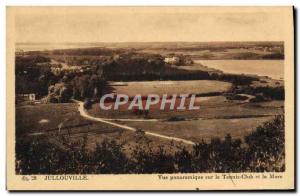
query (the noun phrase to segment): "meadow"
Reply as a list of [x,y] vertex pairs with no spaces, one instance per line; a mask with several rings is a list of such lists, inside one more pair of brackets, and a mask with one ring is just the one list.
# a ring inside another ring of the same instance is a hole
[[[170,154],[176,150],[176,146],[174,146],[174,142],[151,136],[146,136],[142,134],[123,130],[123,129],[107,124],[87,120],[80,116],[78,110],[78,104],[74,103],[66,103],[64,104],[42,104],[17,107],[16,110],[16,130],[17,140],[25,140],[43,137],[48,138],[49,142],[59,147],[63,150],[69,150],[69,147],[84,140],[87,140],[87,149],[93,151],[97,145],[105,140],[117,140],[124,144],[124,149],[129,155],[136,145],[147,145],[154,149],[158,149],[160,145],[164,145]],[[58,127],[62,124],[60,132]]]
[[231,87],[231,83],[213,80],[192,80],[190,81],[155,81],[133,82],[111,82],[110,84],[114,91],[120,94],[125,94],[129,96],[133,96],[137,94],[145,95],[152,94],[157,94],[159,95],[166,94],[170,95],[175,94],[200,94],[215,93],[219,93],[226,92]]
[[[197,97],[196,100],[197,105],[200,105],[200,110],[190,111],[186,110],[182,111],[169,111],[156,109],[150,110],[147,116],[134,114],[132,110],[123,109],[117,110],[101,110],[98,104],[94,104],[88,111],[92,116],[109,119],[115,119],[115,122],[133,127],[138,128],[144,131],[148,131],[168,136],[181,138],[197,142],[201,141],[203,139],[207,141],[214,137],[223,137],[229,134],[235,138],[241,138],[253,131],[254,128],[271,119],[276,115],[284,113],[283,112],[284,101],[272,101],[256,103],[251,103],[248,101],[229,100],[223,95],[213,96]],[[140,84],[134,85],[122,86],[121,91],[123,93],[136,91],[139,92],[137,87]],[[138,121],[134,122],[134,119],[146,121]],[[126,121],[126,119],[131,119],[131,121]],[[117,89],[115,93],[119,93]],[[151,86],[151,91],[154,86]]]

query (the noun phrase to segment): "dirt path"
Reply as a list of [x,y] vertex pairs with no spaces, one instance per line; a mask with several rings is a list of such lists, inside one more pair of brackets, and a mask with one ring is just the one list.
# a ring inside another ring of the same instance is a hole
[[[129,131],[136,132],[136,128],[125,125],[119,124],[114,122],[110,122],[109,120],[92,116],[88,114],[84,108],[84,103],[76,100],[72,100],[75,102],[79,104],[78,111],[79,111],[81,116],[87,119],[94,121],[100,122],[114,126],[124,129]],[[147,131],[143,132],[147,135],[153,136],[173,141],[181,142],[190,145],[195,145],[195,143],[189,140],[187,140],[179,138],[167,136],[151,132]],[[114,120],[119,120],[117,119],[111,119]],[[145,119],[144,121],[146,121]]]
[[156,119],[125,119],[127,118],[117,119],[101,118],[102,120],[109,121],[115,121],[130,122],[157,122],[162,120]]

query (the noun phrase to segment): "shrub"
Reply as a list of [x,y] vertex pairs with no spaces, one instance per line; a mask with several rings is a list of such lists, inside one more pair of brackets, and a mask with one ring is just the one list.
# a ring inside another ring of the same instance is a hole
[[257,95],[253,98],[252,97],[249,101],[253,103],[257,102],[261,102],[266,101],[265,97],[262,95],[259,94]]

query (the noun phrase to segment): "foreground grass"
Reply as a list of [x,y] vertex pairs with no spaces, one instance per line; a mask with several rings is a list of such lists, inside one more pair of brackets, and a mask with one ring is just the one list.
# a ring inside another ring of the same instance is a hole
[[203,141],[194,146],[192,150],[188,150],[184,147],[179,149],[173,154],[168,154],[162,145],[158,150],[152,150],[150,146],[143,147],[139,146],[134,149],[130,157],[125,154],[123,144],[115,140],[105,140],[97,145],[94,151],[86,151],[87,139],[80,143],[72,145],[69,151],[64,151],[60,149],[48,142],[47,138],[39,138],[17,141],[16,146],[16,174],[89,174],[112,173],[116,174],[127,173],[178,173],[201,172],[281,172],[285,170],[284,137],[284,120],[283,116],[277,116],[276,118],[260,126],[253,132],[245,137],[243,142],[241,139],[233,139],[229,134],[222,140],[219,138],[212,138],[210,143]]
[[[91,123],[91,121],[84,119],[86,118],[81,117],[78,111],[78,104],[74,103],[61,103],[57,104],[47,104],[29,105],[16,108],[16,134],[20,136],[24,135],[28,135],[30,133],[45,132],[45,133],[49,130],[57,129],[61,124],[62,130],[64,127],[88,124],[91,126],[84,126],[84,131],[99,131],[103,130],[108,131],[112,131],[116,129],[115,127],[103,124],[103,123]],[[75,132],[81,131],[82,127],[80,128],[72,128],[72,131]]]

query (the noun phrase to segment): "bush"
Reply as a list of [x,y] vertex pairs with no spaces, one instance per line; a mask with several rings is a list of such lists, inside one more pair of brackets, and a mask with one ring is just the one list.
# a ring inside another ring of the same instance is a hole
[[231,94],[225,98],[229,99],[227,100],[235,100],[244,101],[248,99],[248,96],[241,95],[237,94]]
[[261,172],[266,171],[270,172],[271,171],[285,171],[285,165],[284,161],[285,155],[285,149],[284,124],[284,120],[283,116],[278,116],[270,122],[265,123],[263,126],[259,126],[256,131],[252,133],[245,137],[245,143],[248,145],[246,158],[247,162],[246,164],[249,166],[251,171]]
[[249,101],[253,103],[266,101],[265,97],[262,95],[256,95],[255,97],[250,99]]
[[183,117],[179,116],[173,116],[175,117],[171,117],[166,121],[184,121],[187,120]]
[[284,100],[285,98],[285,91],[283,86],[279,86],[273,87],[269,86],[259,87],[254,87],[248,86],[243,89],[242,93],[253,95],[262,95],[265,99],[276,100]]
[[85,99],[84,104],[84,109],[91,109],[92,105],[92,101],[89,99]]

